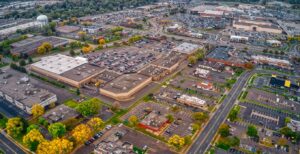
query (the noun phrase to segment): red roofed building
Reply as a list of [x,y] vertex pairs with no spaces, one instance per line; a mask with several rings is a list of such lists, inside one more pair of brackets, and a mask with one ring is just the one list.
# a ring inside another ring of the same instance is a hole
[[205,90],[214,90],[214,88],[213,83],[205,81],[197,83],[196,87],[197,85],[197,88]]

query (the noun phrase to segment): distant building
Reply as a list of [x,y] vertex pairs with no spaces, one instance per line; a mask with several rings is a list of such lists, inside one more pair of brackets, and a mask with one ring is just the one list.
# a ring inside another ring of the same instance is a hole
[[196,44],[194,44],[185,42],[181,44],[173,49],[173,51],[174,51],[185,54],[190,55],[196,52],[198,48],[199,49],[204,47],[202,45],[202,47]]
[[83,27],[83,31],[84,31],[90,34],[95,34],[101,31],[102,29],[102,27],[98,26],[85,26],[87,27]]
[[292,69],[292,67],[291,63],[287,60],[278,59],[265,56],[261,55],[252,55],[251,58],[253,59],[254,63],[261,64],[266,64],[275,66],[280,67],[286,69]]
[[243,43],[248,42],[249,38],[244,36],[240,36],[232,35],[230,37],[230,41],[235,42]]
[[265,41],[268,42],[266,43],[273,47],[280,47],[282,45],[281,41],[275,40],[269,40]]
[[292,119],[291,120],[287,125],[287,127],[289,127],[292,131],[299,132],[300,132],[300,121],[299,121]]
[[295,22],[283,21],[278,21],[278,23],[287,35],[291,37],[299,37],[300,35],[300,24]]
[[248,31],[266,32],[269,33],[282,34],[282,32],[283,32],[281,28],[273,23],[272,23],[266,19],[263,19],[258,17],[252,18],[254,17],[241,17],[239,18],[234,20],[233,23],[233,28]]
[[48,17],[45,15],[39,15],[37,18],[37,22],[40,27],[44,27],[44,26],[48,25]]
[[48,106],[48,105],[57,101],[57,97],[55,94],[48,91],[44,89],[36,87],[35,85],[31,84],[31,78],[18,72],[16,72],[12,70],[8,70],[7,72],[0,74],[1,81],[0,84],[0,97],[2,97],[14,105],[22,110],[23,110],[29,114],[31,114],[31,110],[34,105],[38,104],[44,107]]
[[177,101],[184,104],[198,108],[203,109],[207,109],[208,106],[206,101],[197,97],[194,96],[182,95],[178,98],[177,97]]
[[214,88],[213,83],[205,81],[201,82],[200,82],[196,84],[196,87],[200,89],[207,90],[214,90]]
[[196,68],[195,72],[194,70],[194,75],[198,77],[205,78],[209,78],[210,71],[205,69],[200,68]]
[[64,26],[56,27],[56,31],[59,33],[63,34],[67,34],[76,32],[80,30],[80,27],[76,26],[72,26],[66,25]]

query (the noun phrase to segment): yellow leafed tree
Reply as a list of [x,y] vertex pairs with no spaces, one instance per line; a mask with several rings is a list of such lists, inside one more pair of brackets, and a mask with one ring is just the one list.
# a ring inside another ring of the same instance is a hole
[[39,104],[36,104],[32,106],[32,110],[31,111],[34,117],[38,117],[44,114],[44,107]]
[[92,136],[92,132],[90,128],[86,125],[85,124],[81,124],[77,126],[73,129],[72,134],[72,136],[75,140],[77,144],[81,144],[87,140]]
[[85,55],[86,54],[92,51],[92,47],[89,45],[85,46],[82,47],[82,51]]
[[185,143],[185,139],[181,137],[178,135],[173,135],[173,136],[169,138],[168,143],[169,144],[174,146],[178,148],[181,148]]
[[92,128],[94,132],[96,132],[100,131],[102,126],[103,126],[104,122],[103,123],[102,119],[96,117],[91,119],[87,122],[87,125]]
[[13,118],[9,119],[6,125],[6,129],[9,135],[14,137],[18,137],[22,132],[24,129],[24,125],[21,119],[22,118],[15,117],[17,118]]
[[106,43],[105,39],[101,38],[102,39],[98,39],[100,40],[98,41],[100,45],[104,45]]
[[45,54],[46,52],[46,48],[43,46],[39,46],[37,50],[37,53],[40,54]]
[[48,42],[44,42],[42,45],[46,50],[46,52],[50,52],[50,51],[52,48],[52,44]]
[[60,139],[58,138],[51,141],[47,141],[40,143],[37,149],[37,154],[67,154],[72,152],[74,146],[72,142],[66,139]]
[[36,150],[38,145],[45,140],[43,136],[40,132],[40,131],[36,129],[32,129],[30,132],[23,137],[23,142],[31,151],[35,151]]

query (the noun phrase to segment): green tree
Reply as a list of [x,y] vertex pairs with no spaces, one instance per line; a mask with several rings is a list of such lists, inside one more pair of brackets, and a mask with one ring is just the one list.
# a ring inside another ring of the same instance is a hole
[[26,129],[27,134],[28,133],[32,130],[35,129],[39,130],[39,126],[34,124],[29,125]]
[[100,103],[98,99],[92,99],[85,101],[81,103],[77,106],[76,110],[84,116],[87,117],[87,116],[91,116],[97,114],[98,114],[98,113],[100,109],[101,108]]
[[138,120],[137,116],[133,115],[131,115],[128,120],[132,126],[136,126],[138,124]]
[[222,137],[226,137],[230,135],[230,133],[229,126],[226,124],[222,124],[219,129],[219,133]]
[[58,137],[62,137],[66,132],[66,126],[64,124],[60,123],[52,123],[54,124],[50,124],[48,128],[48,130],[52,136],[52,137],[56,138]]
[[228,116],[229,120],[232,122],[236,120],[237,120],[239,112],[240,112],[240,106],[236,105],[230,112]]
[[192,115],[194,120],[200,123],[205,122],[207,121],[209,117],[207,113],[205,112],[194,112],[196,113],[192,113],[194,114]]
[[174,119],[173,115],[169,114],[166,116],[166,117],[171,124],[174,120]]
[[195,64],[197,61],[197,57],[195,56],[189,56],[188,60],[190,64]]
[[247,129],[247,135],[251,137],[258,137],[258,132],[255,126],[251,125],[249,125]]
[[26,61],[23,59],[19,61],[19,65],[21,66],[25,66],[26,65]]

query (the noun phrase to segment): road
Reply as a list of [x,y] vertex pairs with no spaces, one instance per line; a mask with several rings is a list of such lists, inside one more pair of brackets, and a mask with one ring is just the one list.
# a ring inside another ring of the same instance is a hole
[[25,152],[12,142],[8,139],[1,133],[0,134],[0,148],[4,153],[9,154],[26,154],[26,152]]
[[227,116],[231,109],[234,105],[236,100],[247,82],[248,78],[254,73],[252,72],[246,72],[239,78],[232,88],[232,89],[224,100],[220,106],[211,118],[201,133],[191,147],[188,152],[188,154],[202,154],[206,152],[210,146],[210,144],[212,141],[220,125],[225,121]]

